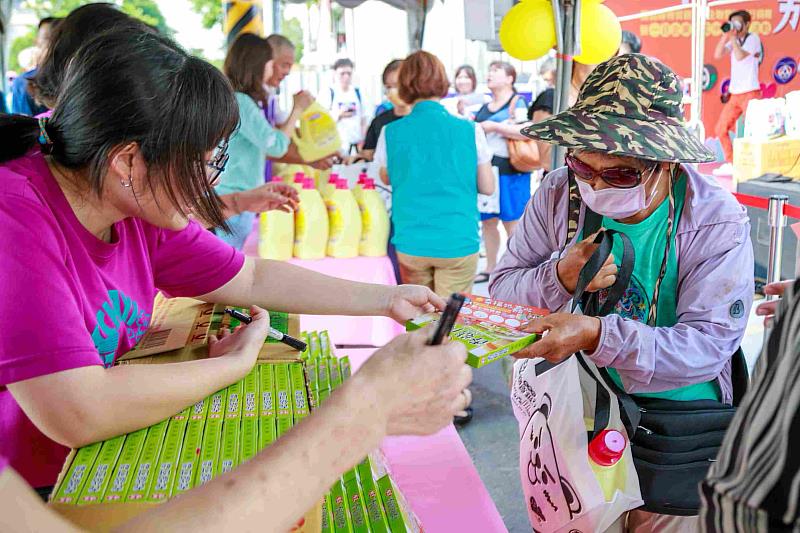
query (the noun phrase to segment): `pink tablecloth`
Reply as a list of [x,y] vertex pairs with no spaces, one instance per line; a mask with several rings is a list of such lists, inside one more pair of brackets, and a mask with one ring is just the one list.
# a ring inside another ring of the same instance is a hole
[[[495,505],[479,476],[470,457],[453,425],[451,425],[434,435],[425,437],[392,437],[385,439],[381,447],[390,465],[392,476],[415,513],[419,518],[426,533],[475,532],[487,533],[507,531]],[[339,350],[342,355],[349,355],[354,368],[358,368],[374,351],[366,349]]]
[[[301,315],[300,326],[303,331],[317,331],[328,330],[335,333],[336,343],[346,346],[382,346],[404,331],[403,327],[392,320],[384,317],[358,317]],[[292,259],[290,263],[324,274],[349,280],[388,285],[396,285],[394,270],[388,257],[358,257],[350,259],[327,258],[319,260],[306,260]],[[244,248],[245,254],[257,256],[258,234],[255,229],[247,239]]]

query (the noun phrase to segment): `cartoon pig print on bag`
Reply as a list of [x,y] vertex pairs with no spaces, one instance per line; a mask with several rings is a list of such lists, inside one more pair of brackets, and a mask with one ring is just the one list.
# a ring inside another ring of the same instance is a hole
[[548,394],[544,394],[538,409],[533,413],[528,423],[525,436],[530,439],[530,455],[528,465],[528,480],[534,488],[528,504],[541,525],[560,517],[570,520],[582,512],[582,505],[576,492],[568,481],[561,476],[551,432],[548,423],[548,418],[552,410],[552,400]]

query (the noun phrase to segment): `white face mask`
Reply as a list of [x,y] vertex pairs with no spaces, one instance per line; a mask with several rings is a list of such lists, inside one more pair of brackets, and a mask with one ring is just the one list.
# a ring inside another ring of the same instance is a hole
[[[635,187],[627,189],[614,188],[612,187],[599,190],[594,190],[591,185],[580,179],[576,179],[580,194],[583,200],[590,209],[600,215],[615,219],[624,219],[632,216],[647,208],[652,201],[658,186],[657,182],[649,198],[645,198],[645,180]],[[648,182],[659,167],[654,167],[647,179]],[[660,181],[661,173],[660,171],[658,179]]]

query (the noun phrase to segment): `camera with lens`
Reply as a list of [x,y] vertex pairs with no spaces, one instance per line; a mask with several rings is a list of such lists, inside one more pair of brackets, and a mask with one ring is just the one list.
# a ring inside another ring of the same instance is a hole
[[743,27],[740,21],[736,20],[726,22],[721,25],[721,28],[724,33],[727,33],[731,31],[731,29],[735,29],[736,31],[740,31]]

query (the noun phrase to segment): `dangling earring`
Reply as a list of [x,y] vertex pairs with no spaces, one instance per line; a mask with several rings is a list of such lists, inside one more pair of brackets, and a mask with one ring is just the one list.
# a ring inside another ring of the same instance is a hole
[[120,180],[122,187],[127,188],[132,188],[132,170],[129,170],[129,174],[127,182],[123,180]]

